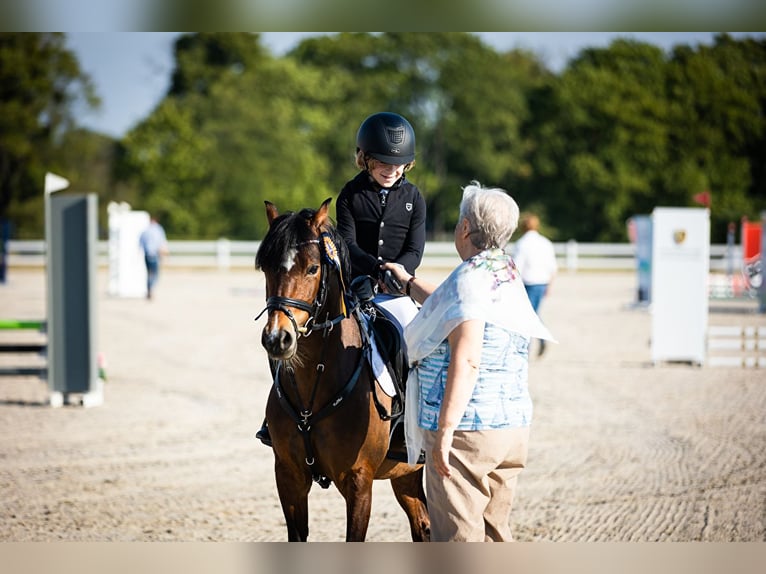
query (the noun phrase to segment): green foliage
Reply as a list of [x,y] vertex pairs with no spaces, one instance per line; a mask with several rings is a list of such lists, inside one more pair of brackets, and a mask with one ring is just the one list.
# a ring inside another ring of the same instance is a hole
[[12,221],[19,237],[42,237],[44,221],[42,194],[45,171],[55,171],[61,165],[60,146],[62,135],[73,126],[72,107],[77,100],[94,106],[98,103],[87,75],[81,72],[75,56],[64,47],[63,34],[39,33],[0,33],[0,219],[8,219]]
[[682,200],[681,205],[689,204],[694,194],[707,190],[712,193],[711,222],[714,237],[725,237],[728,222],[738,222],[742,216],[760,220],[760,212],[766,208],[766,86],[766,43],[750,40],[736,41],[726,35],[720,35],[713,46],[702,46],[696,51],[684,47],[676,49],[669,65],[670,87],[675,108],[670,137],[673,147],[672,164],[681,166],[679,179],[669,178],[665,186]]
[[561,76],[555,91],[555,110],[538,128],[548,137],[540,142],[540,156],[536,160],[544,177],[541,188],[548,196],[548,215],[563,237],[604,241],[625,239],[625,221],[639,209],[643,212],[657,203],[657,177],[666,168],[668,111],[665,89],[664,56],[659,49],[651,45],[627,41],[617,41],[607,50],[585,50]]
[[204,33],[179,36],[169,91],[155,109],[119,142],[75,129],[67,120],[74,97],[90,98],[90,85],[56,34],[0,34],[0,172],[4,210],[28,236],[40,235],[42,167],[57,168],[81,188],[95,188],[103,201],[124,201],[160,215],[171,238],[259,239],[266,233],[265,199],[284,211],[317,206],[328,197],[335,198],[345,182],[357,173],[353,161],[357,127],[370,114],[383,110],[400,113],[410,120],[417,134],[417,167],[407,175],[427,197],[429,238],[451,238],[463,186],[474,180],[509,190],[524,211],[537,211],[547,232],[559,241],[626,241],[626,220],[633,215],[650,213],[655,206],[694,206],[694,195],[710,190],[713,241],[724,242],[727,222],[759,218],[766,204],[766,41],[718,36],[712,46],[677,46],[670,54],[645,43],[619,39],[605,48],[586,48],[556,76],[533,54],[518,50],[500,53],[467,33],[343,33],[306,39],[284,57],[276,58],[263,48],[257,33]]
[[750,40],[738,42],[721,35],[713,47],[678,47],[670,57],[651,45],[620,40],[605,49],[585,49],[563,73],[550,93],[549,103],[533,123],[540,149],[533,160],[539,177],[533,178],[545,195],[546,214],[558,229],[558,239],[609,241],[625,240],[625,220],[633,214],[650,213],[655,206],[695,206],[694,196],[706,190],[712,191],[711,217],[714,241],[725,241],[726,224],[748,214],[753,219],[764,206],[764,121],[764,84],[766,60],[765,43]]
[[[179,64],[170,93],[154,113],[126,137],[124,161],[121,171],[130,174],[140,191],[138,207],[160,214],[170,237],[255,239],[265,235],[264,200],[272,201],[284,210],[319,204],[334,192],[327,185],[329,167],[316,150],[328,127],[321,111],[334,103],[326,91],[327,85],[319,73],[301,70],[290,59],[274,60],[258,47],[258,37],[250,34],[206,35],[203,42],[180,38],[176,50]],[[203,67],[200,63],[200,49],[209,54],[211,44],[215,44],[214,57]],[[244,56],[246,43],[252,44],[252,53]],[[220,35],[227,41],[216,42]]]

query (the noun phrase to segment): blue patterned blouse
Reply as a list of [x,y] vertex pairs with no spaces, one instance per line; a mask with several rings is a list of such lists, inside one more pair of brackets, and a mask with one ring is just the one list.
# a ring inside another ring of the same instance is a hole
[[[514,331],[509,331],[491,323],[485,323],[482,353],[478,381],[457,430],[485,430],[530,426],[534,407],[528,389],[528,356],[529,338]],[[433,352],[419,362],[416,369],[419,386],[419,426],[428,430],[437,430],[439,413],[444,394],[450,357],[449,343],[445,339]]]

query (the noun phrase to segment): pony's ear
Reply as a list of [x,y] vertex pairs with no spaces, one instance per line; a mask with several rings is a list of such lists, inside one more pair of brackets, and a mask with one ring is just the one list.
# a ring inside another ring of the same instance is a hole
[[272,203],[268,201],[264,201],[266,208],[266,213],[269,225],[279,216],[276,206]]
[[329,206],[333,198],[327,198],[316,212],[312,219],[312,225],[317,231],[321,229],[325,224],[328,220],[328,216]]

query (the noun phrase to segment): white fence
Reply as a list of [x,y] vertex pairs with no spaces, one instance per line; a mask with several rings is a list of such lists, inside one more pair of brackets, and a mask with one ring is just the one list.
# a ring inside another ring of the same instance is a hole
[[[238,241],[220,239],[216,241],[169,241],[170,255],[163,264],[169,267],[235,269],[254,269],[254,258],[260,242],[256,241]],[[554,243],[560,269],[572,272],[583,270],[617,270],[636,271],[635,251],[636,245],[628,243],[581,243],[571,240],[564,243]],[[8,267],[38,267],[44,265],[45,244],[44,240],[10,240],[8,246]],[[427,242],[422,266],[430,268],[454,268],[460,261],[452,242]],[[742,251],[740,246],[731,249],[724,245],[713,244],[710,251],[710,271],[717,272],[738,271],[742,265]],[[108,241],[100,240],[98,247],[98,266],[108,267]]]

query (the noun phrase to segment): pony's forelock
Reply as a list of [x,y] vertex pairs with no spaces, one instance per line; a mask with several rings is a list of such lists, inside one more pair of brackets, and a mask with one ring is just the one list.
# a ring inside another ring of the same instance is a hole
[[[297,245],[316,238],[309,224],[317,210],[305,208],[297,212],[287,212],[278,216],[272,223],[257,252],[255,262],[256,269],[265,269],[274,270],[280,268],[286,253]],[[332,221],[328,219],[326,224],[320,229],[320,233],[325,232],[329,233],[338,251],[344,282],[350,277],[350,261],[347,247]]]

